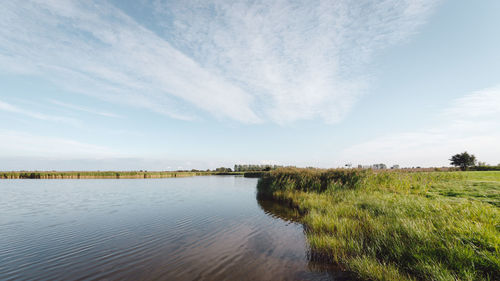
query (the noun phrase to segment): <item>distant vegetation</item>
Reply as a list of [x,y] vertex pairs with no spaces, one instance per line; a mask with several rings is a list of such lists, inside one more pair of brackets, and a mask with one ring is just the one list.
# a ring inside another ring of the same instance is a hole
[[236,164],[235,166],[234,164],[234,170],[235,172],[248,171],[269,171],[274,170],[278,168],[282,168],[284,166],[274,165],[250,165],[246,164],[244,165],[240,165]]
[[186,171],[20,171],[0,172],[0,179],[87,179],[100,178],[104,179],[129,178],[161,178],[184,177],[196,176],[217,175],[242,175],[248,177],[259,177],[262,173],[250,172],[233,172],[225,170],[216,169],[215,171],[200,171],[196,170]]
[[51,179],[72,178],[74,179],[83,178],[155,178],[178,177],[194,176],[210,174],[210,172],[158,172],[136,171],[66,171],[62,172],[58,171],[43,171],[27,172],[22,171],[18,172],[0,172],[0,178],[9,179]]
[[308,240],[312,251],[311,258],[325,260],[340,265],[346,269],[357,273],[361,279],[370,280],[500,280],[500,172],[437,172],[377,171],[352,169],[332,170],[310,169],[279,169],[263,175],[258,184],[259,193],[290,204],[298,209],[303,215],[301,220],[306,226]]
[[221,168],[216,168],[215,171],[218,172],[228,173],[232,172],[232,169],[231,168],[219,167]]
[[500,171],[500,165],[494,166],[488,166],[484,165],[486,166],[478,166],[470,167],[469,170],[476,171]]
[[496,166],[494,166],[488,165],[484,162],[477,161],[476,156],[467,152],[463,152],[452,156],[449,160],[450,160],[450,164],[454,166],[459,167],[460,170],[464,171],[468,170],[477,171],[500,171],[500,163]]
[[466,152],[462,152],[464,153],[457,154],[452,156],[450,160],[451,165],[458,167],[463,171],[467,170],[468,167],[475,166],[476,162],[476,158],[473,154],[469,154]]

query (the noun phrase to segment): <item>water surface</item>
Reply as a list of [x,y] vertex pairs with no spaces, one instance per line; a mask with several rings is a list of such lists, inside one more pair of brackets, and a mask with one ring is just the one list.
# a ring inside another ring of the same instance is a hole
[[327,266],[310,262],[302,225],[289,219],[281,206],[275,206],[273,202],[256,198],[256,179],[230,176],[205,176],[201,177],[159,179],[79,180],[0,180],[0,280],[234,280],[339,280],[344,278]]

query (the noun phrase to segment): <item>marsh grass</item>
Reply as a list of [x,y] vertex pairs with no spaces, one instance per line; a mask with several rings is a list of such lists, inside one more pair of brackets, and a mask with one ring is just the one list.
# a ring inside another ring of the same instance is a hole
[[241,175],[247,177],[258,177],[267,172],[228,172],[206,171],[195,171],[197,172],[189,171],[12,171],[4,172],[0,171],[0,179],[103,179],[132,178],[161,178],[184,177],[196,176],[217,175]]
[[130,171],[69,171],[61,172],[57,171],[27,172],[20,171],[22,172],[0,172],[0,179],[61,179],[68,178],[72,179],[85,178],[154,178],[177,177],[181,177],[201,175],[206,175],[206,172],[152,172]]
[[361,278],[369,280],[500,280],[500,219],[499,202],[500,172],[420,172],[416,173],[383,171],[377,173],[365,170],[321,170],[281,169],[264,176],[258,184],[259,192],[270,193],[275,198],[288,201],[306,215],[301,218],[307,229],[307,237],[311,248],[316,254],[357,273]]

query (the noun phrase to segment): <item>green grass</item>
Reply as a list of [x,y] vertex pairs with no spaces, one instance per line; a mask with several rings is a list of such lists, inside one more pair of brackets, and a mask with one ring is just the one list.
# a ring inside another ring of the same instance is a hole
[[290,202],[304,214],[301,220],[308,227],[307,236],[311,249],[317,255],[357,273],[360,278],[368,280],[500,280],[500,172],[375,172],[364,170],[279,169],[261,178],[258,187],[259,192]]

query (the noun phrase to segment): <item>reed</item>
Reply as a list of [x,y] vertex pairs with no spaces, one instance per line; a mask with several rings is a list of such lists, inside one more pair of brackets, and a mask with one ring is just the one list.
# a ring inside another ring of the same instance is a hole
[[34,172],[30,171],[21,171],[19,172],[0,172],[0,179],[72,179],[81,179],[104,178],[116,179],[117,178],[155,178],[178,177],[205,175],[209,173],[205,172],[152,172],[130,171],[66,171],[62,172],[54,171],[38,171]]
[[315,254],[357,273],[360,278],[368,280],[499,280],[500,276],[500,178],[500,172],[421,172],[354,170],[280,169],[263,176],[258,185],[259,192],[290,203],[306,215],[301,218],[307,229],[307,236],[311,249]]
[[195,176],[218,175],[242,175],[246,177],[259,177],[267,172],[229,172],[207,171],[195,171],[197,172],[189,171],[15,171],[1,172],[0,170],[0,179],[117,179],[124,178],[122,179],[145,178],[162,178],[185,177]]

